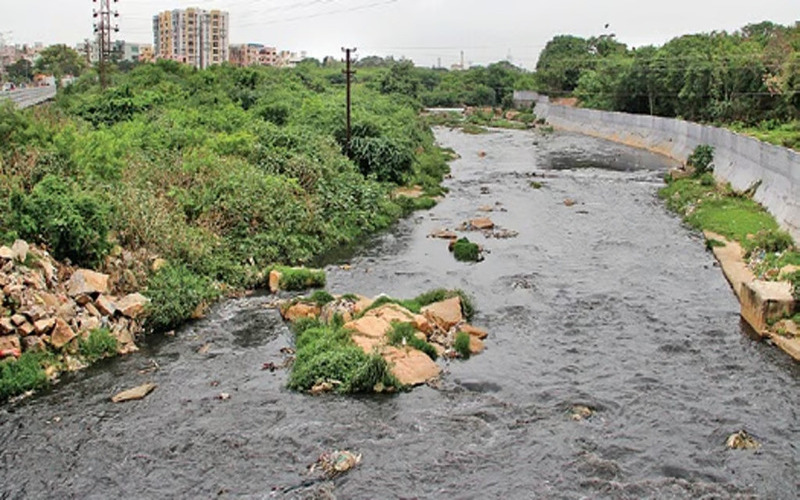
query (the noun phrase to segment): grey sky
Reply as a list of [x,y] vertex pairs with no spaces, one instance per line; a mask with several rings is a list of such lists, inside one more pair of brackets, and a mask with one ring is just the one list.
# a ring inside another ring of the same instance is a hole
[[[556,34],[575,34],[583,37],[614,32],[619,40],[631,46],[662,43],[681,34],[719,30],[734,30],[746,24],[766,20],[788,25],[800,20],[800,0],[679,0],[652,2],[641,0],[547,0],[542,2],[505,0],[268,0],[121,0],[115,6],[120,13],[118,39],[152,43],[152,15],[159,11],[190,6],[228,10],[231,15],[231,43],[257,42],[292,51],[308,50],[310,56],[340,55],[340,46],[358,46],[360,57],[371,54],[405,56],[422,65],[434,65],[440,57],[444,67],[457,62],[462,47],[468,62],[483,64],[511,56],[516,64],[532,68],[543,45]],[[92,8],[98,5],[89,0],[0,0],[0,32],[13,31],[13,43],[65,43],[72,45],[92,35]]]

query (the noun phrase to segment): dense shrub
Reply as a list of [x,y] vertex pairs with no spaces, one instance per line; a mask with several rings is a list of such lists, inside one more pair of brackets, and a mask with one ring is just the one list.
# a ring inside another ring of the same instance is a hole
[[0,361],[0,401],[4,400],[10,397],[30,390],[34,390],[42,388],[48,385],[48,378],[44,370],[45,355],[31,352],[25,352],[18,360],[10,359]]
[[79,343],[79,352],[91,363],[107,357],[114,357],[117,353],[118,341],[111,333],[108,328],[99,328],[91,331],[89,335],[86,339],[81,339]]
[[475,262],[480,261],[480,246],[472,242],[467,238],[461,238],[454,243],[453,250],[454,256],[458,261]]
[[714,169],[713,168],[714,152],[714,147],[709,145],[698,145],[689,156],[687,160],[687,164],[695,169],[695,176],[700,176]]
[[471,356],[470,345],[470,335],[465,332],[457,332],[453,348],[462,358],[467,359]]
[[208,303],[216,299],[219,293],[209,278],[197,275],[186,267],[181,265],[170,264],[163,267],[148,280],[147,289],[145,293],[151,300],[147,310],[146,325],[152,331],[164,331],[177,327],[184,321],[203,303]]

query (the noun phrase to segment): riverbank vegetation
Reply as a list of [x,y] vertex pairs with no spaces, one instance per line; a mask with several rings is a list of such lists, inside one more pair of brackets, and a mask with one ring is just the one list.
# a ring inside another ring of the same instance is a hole
[[364,81],[355,89],[352,147],[345,149],[344,86],[329,70],[306,64],[295,70],[217,67],[202,71],[166,61],[115,74],[113,87],[101,91],[90,72],[72,86],[63,89],[54,105],[19,112],[4,104],[0,110],[0,205],[0,239],[8,244],[18,237],[45,245],[58,259],[69,259],[73,264],[102,269],[107,256],[116,247],[167,261],[148,276],[146,294],[152,298],[149,325],[152,329],[173,329],[201,306],[228,290],[262,286],[270,266],[302,264],[338,246],[354,242],[367,233],[385,228],[415,206],[389,196],[397,185],[417,185],[429,196],[423,205],[442,192],[439,184],[447,171],[447,156],[435,147],[432,134],[419,117],[419,102],[390,87],[375,89],[374,82]]
[[660,47],[646,46],[632,48],[620,42],[612,35],[584,38],[572,36],[557,36],[548,43],[538,59],[536,76],[537,89],[554,97],[571,96],[579,98],[581,105],[590,108],[671,117],[725,126],[781,146],[800,149],[800,22],[791,27],[764,22],[746,26],[733,33],[717,32],[680,36]]

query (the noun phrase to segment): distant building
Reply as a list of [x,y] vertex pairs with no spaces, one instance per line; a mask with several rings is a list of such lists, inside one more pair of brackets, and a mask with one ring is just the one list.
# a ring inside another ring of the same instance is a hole
[[230,63],[237,66],[276,66],[278,61],[278,53],[276,47],[268,47],[261,44],[251,43],[247,44],[230,45]]
[[280,51],[277,55],[277,59],[276,66],[280,67],[284,67],[293,68],[300,62],[307,57],[307,52],[303,51],[298,54],[298,53],[287,51]]
[[156,59],[168,59],[188,64],[203,69],[213,65],[221,64],[229,60],[229,16],[228,12],[217,10],[208,11],[196,8],[188,8],[184,10],[164,11],[153,17],[154,51]]

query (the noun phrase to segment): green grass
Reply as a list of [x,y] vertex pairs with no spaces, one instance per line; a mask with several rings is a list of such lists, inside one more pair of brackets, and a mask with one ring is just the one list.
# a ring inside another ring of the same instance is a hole
[[457,332],[453,348],[462,358],[467,359],[471,356],[470,345],[470,335],[465,332]]
[[478,245],[472,242],[467,238],[461,238],[455,242],[453,249],[454,256],[458,261],[467,262],[476,262],[480,260],[480,249]]
[[336,300],[335,297],[326,291],[322,290],[318,290],[313,293],[308,300],[314,303],[320,307],[327,305],[327,304]]
[[398,196],[395,201],[402,209],[405,216],[419,210],[429,210],[436,206],[437,204],[436,200],[428,196],[422,196],[415,198],[404,196]]
[[280,266],[275,268],[281,273],[280,288],[286,291],[300,291],[312,288],[323,288],[326,284],[326,275],[323,270],[319,270],[303,268],[295,268]]
[[108,328],[99,328],[91,331],[89,337],[79,342],[79,350],[82,356],[91,363],[93,363],[104,358],[116,356],[118,345],[117,339],[113,336]]
[[320,326],[309,322],[304,325],[306,329],[296,328],[296,339],[297,353],[289,379],[289,388],[299,391],[308,391],[321,382],[336,382],[335,391],[339,393],[359,393],[372,392],[377,384],[381,384],[387,388],[391,387],[400,389],[401,385],[391,373],[386,361],[377,354],[368,355],[359,347],[353,343],[349,333],[341,328],[324,325]]
[[0,400],[4,400],[27,391],[40,389],[47,386],[49,381],[44,369],[49,359],[47,355],[42,353],[25,352],[18,360],[9,359],[0,362]]
[[800,150],[800,120],[796,120],[788,123],[777,124],[769,121],[763,123],[757,127],[748,127],[736,124],[728,126],[733,130],[756,138],[765,142],[797,150]]
[[469,123],[462,125],[461,129],[464,133],[472,135],[479,135],[489,133],[488,129],[482,126]]
[[416,336],[417,332],[415,328],[409,323],[396,323],[392,324],[392,329],[388,334],[389,343],[396,346],[407,345],[421,351],[434,360],[438,359],[438,354],[433,345],[426,341],[421,339]]
[[746,247],[749,245],[747,235],[757,235],[760,231],[775,231],[779,228],[773,217],[760,205],[751,199],[738,195],[728,188],[721,188],[705,185],[701,179],[681,179],[670,183],[658,193],[665,200],[668,208],[682,215],[687,223],[698,229],[712,231],[739,242]]
[[542,183],[538,181],[532,181],[530,184],[530,186],[534,189],[538,190],[543,188],[543,183]]

